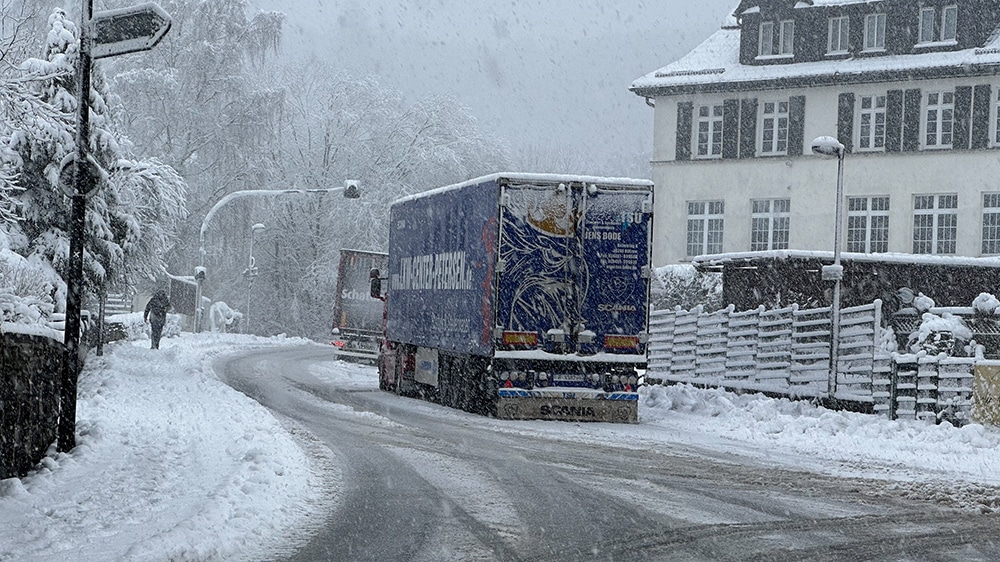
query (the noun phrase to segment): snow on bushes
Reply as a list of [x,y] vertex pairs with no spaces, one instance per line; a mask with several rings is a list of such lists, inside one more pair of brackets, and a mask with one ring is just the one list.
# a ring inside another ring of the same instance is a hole
[[972,307],[977,314],[992,315],[996,314],[1000,308],[1000,299],[989,293],[980,293],[980,295],[973,300]]
[[922,316],[922,322],[917,331],[910,335],[911,352],[925,351],[932,354],[945,353],[951,355],[961,346],[973,339],[973,333],[965,324],[962,318],[949,313],[944,313],[940,316],[926,311]]
[[657,268],[651,286],[651,305],[658,310],[671,309],[677,306],[684,310],[691,310],[700,305],[707,311],[717,310],[723,308],[722,299],[722,278],[720,274],[698,272],[692,264],[674,264]]
[[44,272],[30,266],[24,258],[4,248],[0,250],[0,324],[46,324],[55,309],[51,295],[52,286]]

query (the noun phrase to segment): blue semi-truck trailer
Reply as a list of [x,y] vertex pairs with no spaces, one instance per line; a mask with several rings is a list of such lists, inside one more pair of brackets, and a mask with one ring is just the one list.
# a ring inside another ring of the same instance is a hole
[[502,418],[637,422],[637,382],[646,361],[653,185],[648,180],[548,174],[497,173],[401,199],[391,205],[387,272],[373,272],[372,294],[385,300],[385,334],[378,361],[381,389],[439,401],[444,405]]

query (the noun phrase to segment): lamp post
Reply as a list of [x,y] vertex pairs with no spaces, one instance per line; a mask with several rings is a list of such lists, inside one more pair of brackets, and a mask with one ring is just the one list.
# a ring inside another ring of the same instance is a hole
[[831,348],[830,373],[828,392],[830,400],[834,400],[837,388],[841,306],[841,289],[843,274],[843,268],[840,260],[842,236],[843,176],[846,147],[834,137],[822,136],[813,140],[811,147],[813,153],[822,156],[838,158],[838,170],[836,195],[835,218],[834,262],[832,266],[824,266],[822,270],[822,280],[834,280],[834,286],[831,313]]
[[359,184],[358,180],[346,180],[344,186],[335,188],[266,190],[246,190],[229,193],[221,199],[209,210],[204,219],[199,232],[199,264],[195,269],[196,290],[195,303],[195,333],[201,332],[204,314],[202,299],[203,284],[207,276],[207,271],[204,266],[205,256],[205,239],[209,224],[217,211],[226,204],[236,199],[252,196],[274,196],[290,194],[324,193],[342,193],[345,199],[356,199],[360,197]]
[[258,272],[253,254],[254,237],[256,232],[264,229],[265,225],[258,223],[251,227],[250,247],[249,254],[248,267],[243,274],[247,277],[248,283],[248,287],[246,313],[246,325],[243,333],[250,334],[250,328],[251,295],[254,282]]

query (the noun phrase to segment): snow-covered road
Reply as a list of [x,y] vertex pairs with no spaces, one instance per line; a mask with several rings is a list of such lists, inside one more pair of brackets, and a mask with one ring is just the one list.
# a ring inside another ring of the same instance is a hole
[[[143,341],[109,346],[103,358],[90,357],[80,383],[78,446],[71,454],[53,454],[28,478],[0,481],[0,560],[53,560],[274,559],[305,545],[332,511],[343,507],[345,459],[300,423],[275,414],[219,381],[212,363],[222,355],[265,347],[310,346],[320,353],[330,349],[299,340],[228,335],[186,335],[165,340],[157,353]],[[708,461],[818,473],[817,478],[874,478],[887,483],[880,492],[894,501],[927,501],[969,514],[1000,509],[1000,432],[996,428],[935,426],[825,410],[803,403],[678,386],[643,388],[639,425],[500,422],[378,392],[374,369],[331,360],[313,363],[314,401],[337,416],[386,428],[406,429],[398,420],[425,419],[502,436],[507,443],[519,440],[632,450],[641,459],[644,451],[682,451]],[[480,468],[458,465],[453,473],[434,451],[399,453],[428,483],[453,488]],[[660,487],[636,485],[621,490],[622,498],[652,512],[689,511],[691,520],[708,516],[678,497],[658,495]],[[501,502],[463,508],[470,513],[483,512],[502,530],[518,521]],[[325,387],[365,396],[369,406],[359,408],[315,395]],[[978,524],[995,519],[975,517]]]

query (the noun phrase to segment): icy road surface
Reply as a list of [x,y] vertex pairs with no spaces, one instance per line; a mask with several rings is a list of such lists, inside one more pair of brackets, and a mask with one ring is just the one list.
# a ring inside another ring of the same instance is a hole
[[[785,421],[803,436],[767,441],[767,433],[783,434],[781,407],[767,421],[743,419],[756,409],[733,396],[714,402],[715,414],[685,415],[681,406],[657,409],[654,404],[680,400],[679,390],[646,389],[640,425],[497,421],[378,391],[375,368],[334,361],[328,349],[313,346],[256,351],[221,361],[215,368],[225,381],[281,416],[296,420],[333,454],[339,483],[335,507],[319,533],[290,559],[297,560],[515,561],[524,560],[827,560],[850,559],[909,560],[1000,560],[1000,517],[983,513],[997,504],[995,454],[972,445],[950,469],[932,460],[951,458],[925,448],[922,460],[895,453],[901,462],[879,457],[876,449],[889,441],[868,427],[897,429],[904,444],[941,430],[941,443],[971,435],[990,446],[998,437],[988,429],[927,428],[786,404],[783,409],[802,410]],[[852,446],[868,454],[856,455],[842,449]],[[706,427],[684,427],[701,419]]]

